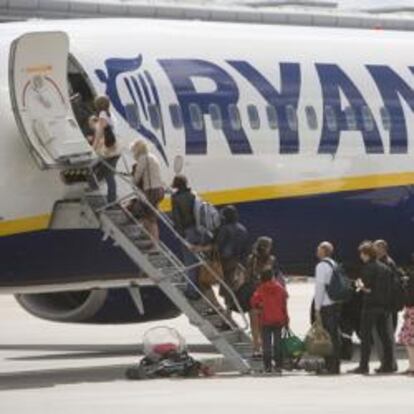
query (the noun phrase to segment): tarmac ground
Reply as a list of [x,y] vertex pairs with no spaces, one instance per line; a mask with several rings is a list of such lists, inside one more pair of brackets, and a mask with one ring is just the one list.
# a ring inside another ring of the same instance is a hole
[[[281,377],[243,377],[233,373],[220,373],[212,378],[188,379],[166,379],[143,381],[127,381],[124,375],[127,367],[139,360],[141,348],[140,344],[145,331],[156,324],[113,326],[98,326],[54,323],[37,319],[25,312],[11,296],[0,296],[0,414],[19,413],[138,413],[225,413],[250,414],[258,409],[262,413],[310,413],[345,414],[356,413],[395,414],[412,412],[414,407],[414,379],[403,375],[381,376],[363,376],[343,375],[339,377],[321,377],[301,372],[286,373]],[[308,328],[309,305],[312,294],[312,283],[289,284],[291,325],[296,334],[303,336]],[[185,317],[158,323],[174,327],[185,336],[194,356],[199,359],[218,358],[212,347],[195,328],[189,325]],[[399,349],[398,354],[400,372],[408,368],[404,349]],[[354,362],[344,364],[343,371],[356,366]],[[379,364],[373,361],[372,368]]]

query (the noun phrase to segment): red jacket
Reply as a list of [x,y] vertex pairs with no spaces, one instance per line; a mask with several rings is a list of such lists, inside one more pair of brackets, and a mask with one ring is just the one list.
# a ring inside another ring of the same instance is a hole
[[288,325],[289,319],[287,309],[287,303],[288,295],[286,290],[281,284],[274,280],[260,284],[255,292],[251,300],[251,307],[261,310],[261,324],[267,326],[271,325],[284,326]]

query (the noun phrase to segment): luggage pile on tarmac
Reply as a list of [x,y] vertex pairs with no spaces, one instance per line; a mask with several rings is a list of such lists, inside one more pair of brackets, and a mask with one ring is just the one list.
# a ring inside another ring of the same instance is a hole
[[196,360],[189,355],[187,351],[187,347],[184,339],[176,330],[168,327],[157,327],[150,330],[145,334],[143,343],[145,357],[135,366],[128,368],[126,372],[126,378],[133,380],[138,380],[162,378],[176,377],[191,378],[196,378],[200,376],[209,376],[212,374],[209,367]]
[[[139,363],[127,369],[126,377],[131,380],[141,380],[176,377],[183,378],[195,378],[203,376],[207,377],[212,375],[211,368],[189,356],[185,340],[175,329],[167,327],[155,327],[146,332],[143,340],[144,356]],[[315,321],[304,342],[288,328],[284,329],[282,336],[282,346],[284,365],[284,369],[291,371],[296,370],[303,370],[309,372],[317,372],[324,368],[323,357],[328,353],[331,346],[330,340],[323,328]]]

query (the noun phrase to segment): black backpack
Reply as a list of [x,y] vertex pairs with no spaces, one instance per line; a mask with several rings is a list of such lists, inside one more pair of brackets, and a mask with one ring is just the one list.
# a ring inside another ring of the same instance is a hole
[[324,260],[323,262],[328,264],[332,269],[333,271],[330,283],[326,285],[326,291],[330,299],[335,302],[345,302],[349,301],[352,297],[354,291],[352,285],[351,279],[347,276],[345,271],[342,265],[332,263],[330,260]]

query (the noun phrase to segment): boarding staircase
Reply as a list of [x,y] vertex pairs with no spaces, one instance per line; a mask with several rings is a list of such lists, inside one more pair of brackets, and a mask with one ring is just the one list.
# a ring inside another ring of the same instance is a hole
[[[258,361],[252,359],[253,349],[251,338],[247,333],[248,323],[237,299],[230,287],[217,275],[200,254],[191,252],[194,256],[194,264],[187,267],[174,251],[178,251],[189,248],[186,242],[175,230],[168,216],[152,207],[144,195],[132,182],[126,175],[115,172],[121,180],[127,183],[132,192],[109,205],[103,195],[85,195],[81,202],[84,218],[88,217],[98,225],[103,235],[104,240],[112,239],[116,248],[121,248],[137,267],[137,281],[142,280],[143,276],[151,279],[189,320],[192,325],[196,326],[224,357],[234,370],[244,374],[252,373],[258,370],[261,365]],[[203,267],[217,279],[217,284],[221,286],[233,300],[234,308],[239,310],[241,317],[242,323],[238,323],[228,316],[222,307],[214,304],[188,276],[188,270]],[[154,240],[141,221],[136,218],[126,206],[133,200],[138,200],[154,211],[163,234],[168,233],[168,237],[173,240],[169,247],[162,241]],[[139,311],[144,312],[139,290],[139,283],[128,285],[131,295]],[[193,289],[197,292],[199,299],[189,299],[186,294],[187,284],[192,284]]]

